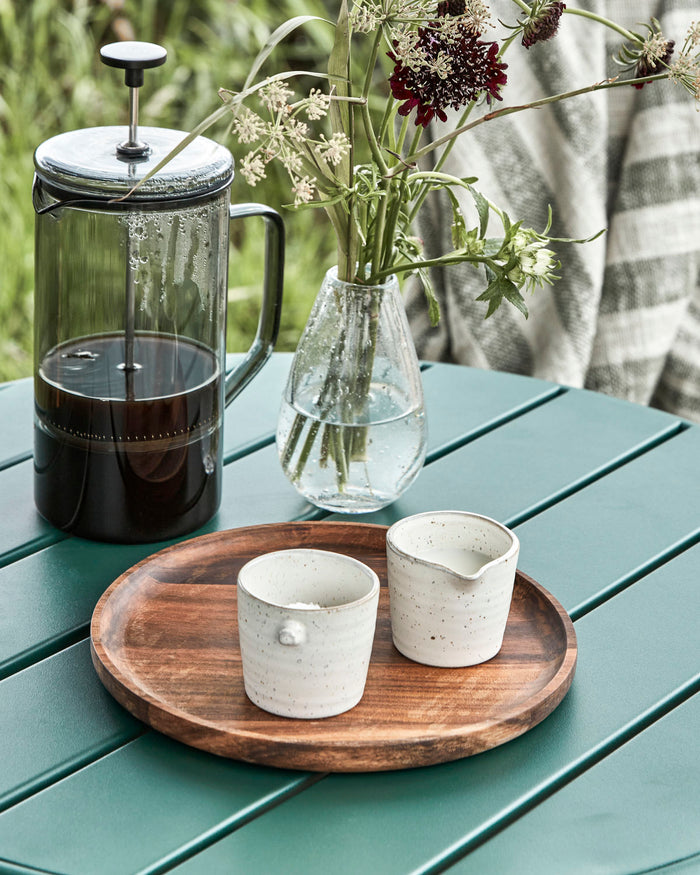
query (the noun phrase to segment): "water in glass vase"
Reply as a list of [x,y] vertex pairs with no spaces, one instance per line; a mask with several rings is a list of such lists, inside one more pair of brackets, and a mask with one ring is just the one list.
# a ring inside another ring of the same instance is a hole
[[318,389],[309,389],[297,395],[293,404],[283,398],[277,433],[277,446],[284,473],[302,495],[318,507],[341,513],[364,513],[379,509],[393,502],[417,476],[425,459],[426,443],[425,414],[422,406],[407,408],[406,399],[392,387],[385,384],[373,384],[369,389],[367,413],[360,422],[353,422],[350,415],[320,415],[318,408]]

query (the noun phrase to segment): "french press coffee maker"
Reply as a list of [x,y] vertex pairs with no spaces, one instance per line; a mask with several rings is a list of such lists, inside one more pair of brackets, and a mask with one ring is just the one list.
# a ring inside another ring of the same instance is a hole
[[[187,136],[180,131],[138,126],[138,90],[144,79],[144,70],[164,63],[166,50],[151,43],[123,42],[104,47],[100,53],[105,64],[124,69],[130,100],[130,126],[93,128],[62,133],[36,148],[33,199],[36,215],[35,318],[35,502],[40,513],[58,528],[89,538],[121,542],[146,542],[176,537],[200,527],[217,511],[221,496],[223,410],[265,363],[277,337],[282,297],[285,228],[277,212],[261,204],[229,205],[234,162],[229,150],[200,135],[154,175],[154,168]],[[232,218],[262,216],[266,230],[263,299],[256,337],[242,363],[227,377],[225,341],[229,229]]]

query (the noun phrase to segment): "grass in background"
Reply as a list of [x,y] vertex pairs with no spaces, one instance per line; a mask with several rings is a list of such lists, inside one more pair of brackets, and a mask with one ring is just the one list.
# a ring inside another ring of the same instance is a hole
[[[122,38],[159,42],[169,50],[165,66],[148,72],[141,93],[140,123],[189,130],[219,105],[218,87],[240,88],[256,53],[273,29],[286,18],[302,14],[326,15],[322,0],[255,0],[255,4],[232,0],[33,0],[29,2],[0,1],[0,381],[31,375],[34,271],[34,214],[31,198],[34,148],[41,142],[62,131],[127,122],[128,101],[122,73],[99,62],[98,46]],[[324,274],[334,259],[334,244],[325,216],[314,211],[284,211],[288,241],[283,314],[278,350],[293,350]],[[262,222],[250,221],[233,225],[229,293],[228,340],[230,352],[246,349],[256,328],[262,276]],[[312,26],[278,49],[269,62],[277,72],[287,59],[290,65],[309,67],[328,55],[333,28],[319,21]],[[232,185],[232,202],[261,201],[278,209],[291,198],[286,180],[272,173],[253,191],[238,177]],[[223,127],[208,134],[237,152]]]

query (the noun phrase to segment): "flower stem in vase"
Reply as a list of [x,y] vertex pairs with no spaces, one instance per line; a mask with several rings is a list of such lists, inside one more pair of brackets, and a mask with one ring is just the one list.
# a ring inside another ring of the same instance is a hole
[[[288,469],[304,430],[308,424],[309,428],[291,478],[293,483],[298,483],[302,476],[325,416],[336,406],[339,393],[340,372],[346,343],[346,333],[342,329],[330,354],[329,367],[317,403],[319,410],[319,418],[315,419],[300,413],[296,414],[286,443],[281,461],[284,469]],[[336,442],[333,437],[333,427],[325,422],[321,438],[321,450],[319,462],[323,467],[327,466],[329,457],[336,461]],[[344,466],[346,476],[348,466]]]
[[[376,351],[377,335],[379,323],[379,312],[381,304],[380,292],[369,287],[368,291],[370,295],[370,304],[366,327],[368,336],[361,346],[353,396],[366,408],[368,404]],[[365,427],[360,429],[353,429],[350,456],[353,461],[366,461],[368,429]],[[365,409],[361,420],[368,421],[368,415]],[[360,417],[356,415],[352,422],[360,421]]]

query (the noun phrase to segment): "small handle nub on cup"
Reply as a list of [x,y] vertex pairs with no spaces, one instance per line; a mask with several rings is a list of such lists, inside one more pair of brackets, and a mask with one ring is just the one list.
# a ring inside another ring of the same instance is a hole
[[295,620],[288,620],[283,623],[278,632],[278,640],[280,644],[287,646],[297,646],[303,644],[306,640],[306,630],[302,623]]

